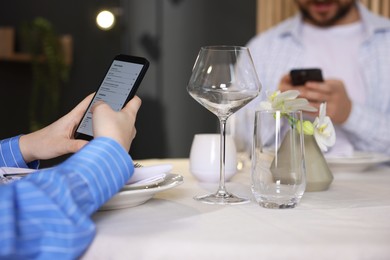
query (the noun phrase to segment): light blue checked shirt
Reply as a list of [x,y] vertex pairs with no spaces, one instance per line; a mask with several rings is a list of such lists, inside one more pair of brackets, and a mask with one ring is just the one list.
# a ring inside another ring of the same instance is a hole
[[[390,126],[390,20],[375,15],[367,10],[363,5],[358,4],[364,29],[365,39],[359,50],[359,58],[364,84],[365,105],[353,103],[351,114],[345,123],[341,125],[341,129],[346,133],[355,150],[369,151],[390,154],[390,136],[389,132]],[[264,99],[266,90],[276,90],[282,76],[286,74],[293,68],[303,67],[305,49],[300,39],[300,32],[302,21],[300,13],[274,28],[254,37],[248,44],[258,75],[263,87],[261,96],[255,101],[238,113],[238,117],[243,117],[249,113],[249,118],[253,118],[252,111],[256,110],[259,100]],[[253,122],[248,122],[245,129],[240,129],[242,135],[246,136],[248,143],[251,139]]]
[[[0,259],[77,259],[86,249],[94,238],[95,232],[95,226],[90,217],[99,207],[123,187],[134,171],[132,160],[125,150],[114,140],[107,138],[98,138],[93,140],[77,153],[58,166],[38,171],[33,173],[21,180],[5,185],[0,185]],[[27,167],[21,154],[18,143],[19,137],[15,137],[0,141],[0,166],[15,167]],[[31,165],[36,168],[37,161]]]

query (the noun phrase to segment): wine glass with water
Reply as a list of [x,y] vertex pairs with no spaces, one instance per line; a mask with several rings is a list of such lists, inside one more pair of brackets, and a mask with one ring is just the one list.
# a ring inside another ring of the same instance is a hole
[[231,115],[258,96],[261,86],[248,48],[235,46],[209,46],[202,47],[195,62],[190,80],[187,87],[189,94],[202,105],[217,116],[220,122],[220,129],[221,137],[220,148],[221,152],[220,165],[220,178],[219,187],[216,193],[198,196],[194,199],[204,202],[214,204],[231,204],[247,202],[248,199],[239,197],[227,191],[225,185],[225,151],[226,129],[226,122]]

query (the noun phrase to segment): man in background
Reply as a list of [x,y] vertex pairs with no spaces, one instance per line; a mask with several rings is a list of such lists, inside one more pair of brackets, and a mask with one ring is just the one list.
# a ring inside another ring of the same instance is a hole
[[[265,92],[279,90],[283,91],[295,89],[300,91],[300,97],[308,99],[312,106],[319,108],[320,103],[327,102],[327,115],[331,118],[336,130],[336,144],[329,152],[340,155],[347,155],[356,150],[390,154],[390,136],[388,132],[390,125],[390,20],[378,16],[372,13],[357,0],[295,0],[300,11],[297,15],[283,22],[267,31],[256,36],[248,43],[262,87],[262,96],[244,110],[239,112],[236,116],[245,117],[253,118],[253,111],[258,109],[258,104],[265,96]],[[324,78],[324,82],[310,82],[300,86],[292,86],[289,74],[290,70],[299,68],[321,68]],[[253,121],[244,131],[247,138],[251,138]]]

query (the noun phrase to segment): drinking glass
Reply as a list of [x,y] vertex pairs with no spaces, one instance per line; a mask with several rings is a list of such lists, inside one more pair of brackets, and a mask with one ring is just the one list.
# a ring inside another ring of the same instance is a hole
[[212,204],[233,204],[247,202],[248,199],[239,197],[227,191],[225,185],[225,151],[226,129],[226,123],[230,115],[231,115],[255,98],[260,92],[261,86],[248,48],[235,46],[209,46],[201,48],[194,65],[187,89],[190,95],[198,102],[218,117],[220,124],[220,177],[218,189],[216,193],[209,194],[193,197],[199,201]]
[[304,150],[303,131],[297,130],[302,128],[302,112],[300,111],[285,113],[278,111],[258,111],[255,113],[254,136],[252,154],[251,189],[254,196],[259,205],[268,208],[294,208],[299,202],[304,193],[306,185],[305,170]]

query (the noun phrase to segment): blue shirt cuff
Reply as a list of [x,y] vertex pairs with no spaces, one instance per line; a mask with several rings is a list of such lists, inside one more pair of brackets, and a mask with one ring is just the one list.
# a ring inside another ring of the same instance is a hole
[[24,160],[19,146],[19,140],[21,135],[6,139],[0,141],[0,166],[5,167],[12,167],[27,168],[38,169],[39,165],[39,161],[34,161],[27,164]]

